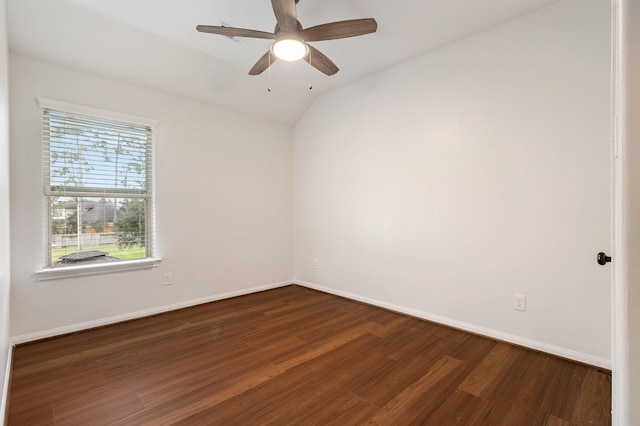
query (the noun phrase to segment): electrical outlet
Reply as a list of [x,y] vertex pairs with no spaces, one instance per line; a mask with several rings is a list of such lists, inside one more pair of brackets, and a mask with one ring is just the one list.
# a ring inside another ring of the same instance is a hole
[[518,294],[514,294],[513,297],[513,309],[515,310],[526,311],[526,296],[524,295]]
[[317,271],[319,268],[319,264],[317,259],[312,259],[312,270]]
[[172,273],[165,273],[164,276],[164,285],[166,286],[173,285],[173,282]]

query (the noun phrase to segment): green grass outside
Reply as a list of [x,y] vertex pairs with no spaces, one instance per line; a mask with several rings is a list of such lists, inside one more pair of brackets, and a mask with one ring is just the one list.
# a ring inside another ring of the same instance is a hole
[[[122,259],[141,259],[146,257],[146,252],[144,247],[136,246],[124,249],[120,249],[117,244],[113,244],[109,245],[92,246],[82,247],[81,251],[96,250],[106,252],[110,256]],[[52,248],[52,263],[60,260],[60,257],[66,255],[77,252],[77,247],[73,246],[58,248]]]

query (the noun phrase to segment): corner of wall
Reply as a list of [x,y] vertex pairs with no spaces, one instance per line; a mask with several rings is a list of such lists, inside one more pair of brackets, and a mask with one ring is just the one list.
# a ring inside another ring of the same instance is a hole
[[0,419],[6,423],[7,399],[8,393],[12,350],[9,335],[9,307],[10,285],[10,261],[9,228],[9,135],[8,126],[9,122],[8,77],[8,42],[6,12],[6,0],[0,0],[0,375],[0,388],[2,392],[0,403]]

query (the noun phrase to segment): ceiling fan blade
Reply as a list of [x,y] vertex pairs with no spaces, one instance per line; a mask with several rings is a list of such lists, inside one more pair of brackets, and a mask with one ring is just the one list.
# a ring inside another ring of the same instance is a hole
[[309,54],[304,58],[309,64],[323,73],[329,76],[336,74],[340,69],[326,56],[321,52],[312,46],[311,45],[307,45],[309,49]]
[[320,41],[344,38],[362,35],[376,32],[377,28],[377,22],[372,18],[358,19],[334,22],[307,28],[301,31],[300,35],[304,41]]
[[277,58],[273,55],[271,55],[271,51],[269,50],[256,62],[249,72],[249,75],[259,75],[269,67]]
[[244,37],[264,39],[276,39],[276,35],[272,33],[267,32],[248,29],[230,27],[218,26],[198,25],[196,28],[197,31],[205,33],[217,34],[226,36],[231,37]]
[[297,30],[297,16],[295,0],[271,0],[273,9],[279,29],[286,32],[295,31]]

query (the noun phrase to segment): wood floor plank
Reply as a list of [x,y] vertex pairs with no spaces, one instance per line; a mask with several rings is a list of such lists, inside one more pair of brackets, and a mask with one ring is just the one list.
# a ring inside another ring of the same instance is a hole
[[291,423],[299,425],[325,425],[336,421],[341,418],[347,413],[351,412],[359,404],[365,402],[359,397],[352,393],[345,393],[337,394],[333,392],[333,388],[326,391],[327,395],[321,394],[318,399],[322,399],[321,403],[317,402],[312,404],[300,413]]
[[242,425],[261,424],[264,413],[273,407],[274,403],[268,398],[253,388],[217,405],[202,410],[175,423],[175,425],[191,426],[194,425],[219,425],[223,426],[232,425]]
[[516,392],[513,399],[518,403],[531,408],[531,419],[537,423],[543,424],[550,414],[551,405],[559,377],[559,374],[563,367],[564,360],[545,354],[538,354],[531,362],[530,367],[521,378],[522,384]]
[[482,394],[484,398],[505,404],[511,403],[513,407],[527,407],[529,421],[535,424],[543,424],[551,413],[551,406],[561,370],[565,361],[556,357],[540,353],[529,353],[528,360],[525,367],[518,376],[506,384],[504,391],[493,394],[486,392]]
[[513,346],[503,343],[498,343],[491,351],[474,369],[471,373],[460,386],[460,390],[475,396],[480,397],[485,389],[490,385],[495,383],[501,371],[508,370],[514,361],[514,354]]
[[610,397],[611,381],[611,377],[600,372],[594,369],[589,369],[586,374],[577,400],[575,406],[573,416],[571,423],[577,425],[591,425],[598,424],[607,425],[611,424],[611,402]]
[[370,320],[377,323],[381,325],[385,325],[398,320],[400,318],[409,318],[405,316],[398,313],[382,309],[373,308],[367,305],[361,305],[369,309],[370,309],[373,314],[370,318]]
[[322,304],[318,304],[295,306],[278,315],[265,315],[265,318],[262,320],[259,328],[264,331],[271,331],[286,328],[290,330],[295,329],[304,325],[304,320],[313,321],[319,321],[322,315],[332,316],[336,314],[335,308],[340,304],[339,300],[332,299]]
[[517,347],[512,347],[513,351],[510,368],[506,369],[497,372],[496,378],[492,382],[487,384],[486,388],[482,391],[481,396],[495,403],[506,401],[511,401],[515,392],[523,385],[521,378],[522,375],[526,374],[529,365],[536,357],[536,353]]
[[368,374],[374,373],[389,364],[391,360],[367,349],[376,344],[379,339],[374,336],[366,334],[352,341],[338,347],[317,357],[312,364],[303,363],[289,369],[282,374],[256,388],[275,400],[288,397],[293,394],[305,395],[305,388],[312,387],[319,382],[329,383],[338,379],[342,367],[349,369],[350,374],[360,371],[364,366],[363,377],[358,379],[352,377],[348,384],[357,385],[366,378]]
[[362,400],[347,409],[339,416],[323,423],[324,419],[316,419],[318,420],[313,422],[319,425],[331,426],[360,425],[367,424],[368,420],[373,417],[378,410],[378,408]]
[[253,383],[252,378],[257,377],[257,382],[260,383],[281,373],[282,369],[271,363],[256,359],[246,358],[238,362],[229,361],[219,364],[213,365],[202,371],[195,371],[190,374],[159,384],[148,390],[142,390],[138,393],[145,406],[152,408],[175,401],[184,399],[185,396],[214,393],[226,386],[233,385],[247,381]]
[[180,355],[160,359],[153,357],[145,364],[144,359],[133,362],[128,365],[116,365],[106,367],[103,371],[106,382],[111,383],[137,390],[148,388],[155,388],[162,383],[174,383],[192,376],[200,376],[207,370],[232,359],[241,361],[251,356],[253,348],[240,341],[227,344],[223,351],[204,347],[184,352]]
[[291,358],[276,362],[277,365],[286,370],[303,363],[311,361],[317,357],[333,350],[338,347],[346,344],[368,333],[374,326],[368,323],[364,323],[355,327],[351,327],[342,332],[335,335],[328,339],[310,346],[304,349],[298,354]]
[[554,389],[554,393],[551,404],[550,413],[556,417],[570,422],[573,416],[573,411],[580,393],[582,385],[586,375],[589,370],[588,366],[582,364],[574,363],[567,361],[566,368],[561,369],[557,385]]
[[120,424],[135,425],[152,423],[156,425],[171,425],[176,423],[240,395],[252,389],[256,386],[282,373],[281,369],[271,363],[262,367],[249,370],[241,374],[223,381],[196,388],[182,387],[175,389],[166,388],[161,392],[153,392],[139,395],[148,409],[138,415],[134,415],[114,424]]
[[570,422],[564,419],[551,415],[547,420],[545,424],[545,426],[570,426]]
[[411,328],[406,328],[403,330],[398,330],[395,334],[391,335],[378,347],[377,351],[392,359],[399,360],[408,356],[417,351],[426,350],[430,347],[438,345],[438,341],[442,342],[440,338],[436,337],[432,337],[427,334]]
[[494,402],[491,410],[488,414],[485,420],[485,425],[500,426],[525,425],[544,425],[544,422],[537,422],[533,419],[532,408],[515,402],[502,401],[497,403]]
[[268,413],[264,413],[260,420],[261,424],[270,425],[279,425],[283,423],[298,424],[325,424],[336,420],[358,406],[363,402],[361,398],[343,390],[349,386],[359,383],[366,378],[368,374],[381,368],[387,363],[393,361],[375,352],[363,351],[362,346],[365,336],[357,341],[341,347],[330,353],[323,356],[323,361],[334,365],[330,375],[320,374],[325,370],[317,369],[301,374],[304,366],[296,367],[298,382],[290,382],[291,388],[283,388],[280,379],[294,370],[288,372],[256,388],[262,392],[271,396],[274,401],[281,401],[278,405]]
[[[364,314],[359,311],[354,312],[334,314],[332,317],[320,322],[310,323],[308,322],[304,324],[301,330],[292,331],[292,334],[308,342],[317,342],[332,338],[336,334],[363,323],[374,324],[369,319],[370,315]],[[371,327],[371,330],[377,330],[379,326]]]
[[[448,356],[444,356],[439,360],[423,375],[417,380],[406,387],[392,399],[383,406],[370,420],[370,424],[390,424],[407,415],[408,408],[412,406],[419,397],[425,394],[449,373],[460,365],[461,361]],[[400,420],[398,424],[403,424]]]
[[493,406],[493,403],[466,392],[457,389],[452,395],[429,416],[425,423],[429,425],[476,425],[487,424],[486,419]]
[[248,425],[348,425],[352,424],[501,425],[538,425],[557,426],[589,424],[610,425],[611,378],[590,367],[332,295],[297,286],[285,287],[201,305],[15,347],[8,415],[9,425]]
[[453,348],[450,355],[454,358],[465,361],[471,365],[475,366],[490,353],[498,342],[482,337],[483,336],[469,334],[466,338],[461,341],[458,345]]
[[439,359],[446,354],[448,345],[440,340],[424,346],[424,351],[418,351],[405,359],[396,361],[392,363],[383,369],[373,373],[367,380],[352,389],[352,391],[370,403],[380,408],[389,402],[405,389],[409,385],[416,381],[419,377],[427,373]]
[[[412,328],[412,326],[416,321],[416,319],[405,316],[398,316],[391,321],[382,324],[374,329],[371,333],[383,338],[391,336],[404,330]],[[373,317],[368,320],[379,323],[379,321],[375,321]]]
[[116,421],[142,411],[146,409],[145,408],[138,396],[134,393],[125,390],[120,388],[106,387],[98,392],[73,398],[67,398],[67,400],[53,405],[54,418],[56,425],[108,425]]
[[76,371],[69,371],[66,375],[57,373],[51,377],[43,376],[35,376],[29,381],[25,381],[20,385],[15,385],[12,381],[11,402],[11,409],[18,412],[30,410],[33,402],[36,399],[40,404],[49,405],[66,398],[77,397],[85,394],[90,391],[102,388],[106,383],[101,371],[80,372]]
[[23,426],[31,426],[35,425],[42,426],[47,426],[54,425],[53,404],[39,404],[35,407],[34,404],[30,404],[28,408],[24,410],[18,410],[9,406],[8,420],[7,425]]

